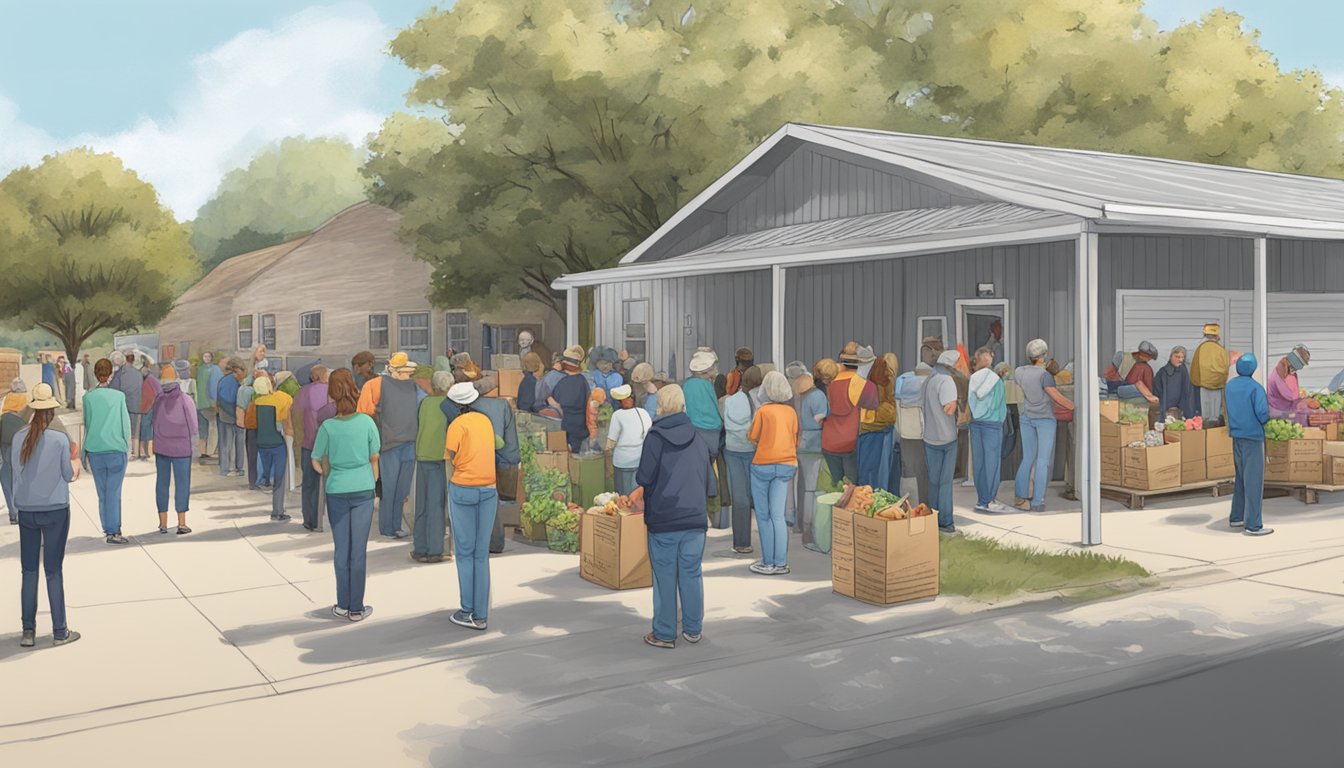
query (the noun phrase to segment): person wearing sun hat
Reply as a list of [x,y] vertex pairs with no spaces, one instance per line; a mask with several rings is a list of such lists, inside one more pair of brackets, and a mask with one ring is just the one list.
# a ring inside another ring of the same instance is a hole
[[833,482],[839,483],[842,477],[853,483],[859,482],[858,445],[862,410],[875,410],[879,404],[877,387],[863,377],[861,371],[870,370],[876,358],[871,348],[862,346],[851,340],[844,347],[839,357],[840,370],[827,389],[829,412],[823,424],[822,448]]
[[611,400],[611,389],[624,384],[624,379],[620,371],[616,370],[615,366],[619,358],[617,351],[610,347],[595,347],[590,355],[594,370],[590,371],[594,387],[602,389],[607,399]]
[[725,455],[726,435],[718,398],[714,383],[718,375],[718,357],[712,348],[701,346],[693,353],[688,364],[689,376],[682,386],[685,403],[684,412],[708,448],[716,470],[718,489],[717,496],[707,498],[711,526],[720,529],[730,527],[732,499],[728,483],[729,474]]
[[19,520],[19,547],[22,575],[21,597],[22,631],[21,647],[35,646],[39,571],[39,564],[46,576],[48,598],[55,646],[79,640],[79,633],[70,631],[66,621],[63,579],[63,562],[70,525],[69,484],[79,477],[79,467],[72,458],[77,448],[66,434],[49,427],[60,404],[49,385],[43,383],[34,387],[29,405],[32,415],[30,423],[16,433],[8,460],[14,463],[14,501]]
[[459,584],[460,608],[449,617],[453,624],[475,630],[485,630],[487,625],[490,593],[489,555],[490,541],[498,506],[496,451],[500,443],[490,419],[474,407],[481,395],[471,382],[458,382],[448,390],[447,398],[457,406],[458,414],[448,426],[444,457],[454,466],[449,487],[449,511]]
[[636,405],[631,385],[622,385],[612,390],[614,412],[611,421],[606,448],[611,451],[615,490],[619,495],[630,495],[636,486],[635,478],[647,434],[652,425],[653,419],[644,408]]
[[587,379],[580,373],[580,366],[586,355],[582,346],[572,345],[563,352],[560,362],[564,376],[556,382],[548,397],[549,404],[560,411],[562,429],[566,434],[570,451],[576,454],[582,451],[584,442],[588,439],[589,435],[586,418],[586,408],[591,389]]
[[361,391],[358,410],[378,421],[381,442],[380,463],[382,494],[378,507],[378,525],[380,536],[401,540],[410,534],[404,528],[403,509],[411,490],[415,468],[415,444],[418,434],[419,403],[429,395],[411,379],[418,366],[403,352],[396,352],[389,360],[386,374],[369,379]]

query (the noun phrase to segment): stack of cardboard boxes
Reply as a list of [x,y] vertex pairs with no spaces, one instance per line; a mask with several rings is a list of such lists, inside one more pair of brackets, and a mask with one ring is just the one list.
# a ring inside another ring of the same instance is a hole
[[1344,442],[1333,441],[1327,440],[1323,445],[1323,485],[1338,486],[1344,485]]
[[1186,485],[1206,481],[1230,479],[1235,475],[1232,453],[1232,442],[1226,427],[1215,427],[1202,430],[1168,431],[1163,434],[1168,445],[1179,445],[1181,450],[1180,466],[1181,472],[1180,483]]
[[1144,433],[1144,425],[1132,423],[1120,423],[1119,418],[1119,400],[1105,400],[1100,403],[1101,481],[1103,485],[1119,487],[1124,485],[1125,463],[1122,453],[1131,442],[1142,441]]
[[1265,482],[1296,484],[1321,484],[1325,473],[1325,429],[1308,427],[1303,429],[1303,438],[1292,440],[1266,442]]
[[877,605],[887,605],[939,595],[940,542],[936,516],[928,515],[897,520],[868,517],[866,513],[835,507],[832,511],[832,552],[833,590],[839,594]]

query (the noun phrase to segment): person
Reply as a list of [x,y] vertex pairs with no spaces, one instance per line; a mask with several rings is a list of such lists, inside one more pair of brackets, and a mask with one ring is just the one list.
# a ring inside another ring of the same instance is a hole
[[0,416],[0,490],[2,490],[10,525],[18,525],[18,516],[13,497],[14,467],[11,457],[11,451],[15,435],[26,425],[19,411],[4,411]]
[[128,543],[121,530],[121,491],[128,464],[131,437],[129,413],[124,394],[108,386],[113,370],[112,362],[104,357],[93,366],[98,386],[85,393],[82,404],[85,433],[85,448],[98,499],[99,516],[106,542],[117,546]]
[[[1075,405],[1059,392],[1054,378],[1045,368],[1049,352],[1048,344],[1043,339],[1033,339],[1025,348],[1030,364],[1016,368],[1013,379],[1022,391],[1023,400],[1020,421],[1022,440],[1022,458],[1015,479],[1015,507],[1036,512],[1044,512],[1044,499],[1051,472],[1057,428],[1054,413],[1055,406],[1072,412]],[[1137,362],[1135,367],[1149,367]]]
[[1145,340],[1140,343],[1137,350],[1133,354],[1135,362],[1124,380],[1126,384],[1133,386],[1137,389],[1139,394],[1151,404],[1155,405],[1159,402],[1153,391],[1154,383],[1154,373],[1152,368],[1148,363],[1157,357],[1156,347],[1150,342]]
[[994,370],[994,351],[988,347],[982,347],[975,352],[976,369],[969,381],[969,406],[972,420],[970,427],[976,492],[977,496],[976,511],[988,513],[1001,513],[1009,511],[1008,507],[998,502],[996,498],[1000,482],[1003,425],[1007,417],[1005,386],[1001,378]]
[[[476,411],[483,414],[490,420],[496,439],[495,464],[496,490],[507,489],[510,496],[516,491],[521,460],[521,452],[513,410],[504,399],[482,396],[476,400],[472,407]],[[503,552],[505,541],[502,520],[496,514],[490,537],[489,552],[495,554]],[[486,382],[474,382],[478,393],[488,388],[493,390],[494,386]],[[450,423],[457,414],[455,404],[445,400],[444,410],[453,405],[454,409],[450,416]]]
[[928,506],[937,512],[940,532],[955,533],[952,493],[958,434],[957,420],[958,394],[952,371],[958,360],[958,353],[952,349],[940,353],[936,366],[923,387],[922,404],[924,452],[927,469],[929,495]]
[[351,362],[351,368],[354,380],[359,391],[362,392],[364,386],[369,379],[373,377],[373,368],[375,360],[374,355],[369,351],[365,350],[354,355]]
[[897,377],[895,385],[895,394],[897,398],[897,431],[900,439],[902,463],[901,478],[913,480],[915,486],[914,503],[929,502],[928,478],[923,441],[924,436],[923,395],[924,385],[934,370],[931,366],[921,361],[913,371],[904,373]]
[[838,364],[830,358],[822,358],[812,367],[810,382],[799,380],[794,390],[801,393],[798,411],[800,426],[800,441],[798,453],[799,475],[796,526],[800,534],[803,546],[814,551],[821,551],[815,542],[815,530],[814,526],[820,469],[823,459],[821,441],[824,421],[829,412],[826,394],[826,389],[838,373]]
[[245,448],[244,424],[239,423],[237,416],[237,401],[245,373],[244,364],[241,359],[234,357],[220,363],[221,377],[216,389],[217,416],[220,446],[219,472],[220,476],[242,477]]
[[922,340],[920,352],[920,360],[932,371],[936,365],[939,357],[945,349],[944,343],[941,336],[927,336]]
[[145,377],[134,366],[134,353],[124,353],[116,350],[110,357],[114,367],[114,374],[108,385],[122,392],[126,400],[131,423],[131,452],[138,455],[138,450],[143,412],[141,408],[141,394]]
[[[785,505],[790,483],[798,471],[798,450],[801,434],[798,412],[791,406],[793,391],[784,374],[772,370],[764,376],[760,387],[765,401],[753,416],[748,437],[755,447],[750,469],[751,488],[757,516],[758,530],[762,545],[762,559],[749,567],[752,572],[763,575],[782,575],[790,572],[787,560],[788,548],[788,530],[785,518]],[[744,388],[749,384],[751,371],[760,369],[753,366],[743,376],[741,384]]]
[[1153,394],[1158,397],[1158,416],[1160,420],[1175,411],[1183,420],[1193,418],[1199,410],[1195,389],[1191,381],[1189,369],[1185,365],[1187,350],[1182,346],[1176,346],[1171,349],[1168,362],[1154,374]]
[[717,493],[710,447],[686,413],[686,398],[682,387],[672,383],[659,389],[657,415],[644,445],[636,477],[644,502],[644,522],[648,531],[648,546],[653,585],[653,629],[643,637],[646,643],[657,648],[674,648],[677,635],[679,598],[682,638],[693,644],[702,640],[704,609],[702,566],[708,517],[707,500]]
[[1272,416],[1266,391],[1253,377],[1259,363],[1253,354],[1247,353],[1238,358],[1235,368],[1237,375],[1225,388],[1229,433],[1233,440],[1235,481],[1229,524],[1232,529],[1242,528],[1246,535],[1259,536],[1272,534],[1274,529],[1263,526],[1262,507],[1265,457],[1264,453],[1265,433],[1264,426]]
[[656,413],[657,395],[658,388],[654,383],[654,369],[648,362],[640,362],[632,370],[630,376],[630,382],[634,396],[638,405],[645,409],[652,421]]
[[[813,388],[811,369],[801,361],[793,360],[786,365],[783,372],[792,393],[790,404],[797,416],[801,417],[803,392]],[[798,530],[798,507],[801,487],[799,474],[795,473],[794,477],[790,480],[785,508],[785,520],[787,528],[792,531]]]
[[61,375],[61,379],[63,387],[63,400],[69,410],[74,410],[77,393],[77,376],[74,368],[63,356],[60,361]]
[[83,353],[80,365],[82,377],[82,385],[85,392],[91,391],[99,385],[94,369],[94,364],[89,353]]
[[401,539],[409,535],[404,526],[403,509],[412,487],[415,468],[415,443],[417,438],[419,405],[428,395],[411,378],[417,367],[405,352],[397,352],[389,359],[387,375],[369,379],[360,392],[359,411],[372,418],[376,415],[380,433],[380,470],[382,478],[382,496],[379,502],[378,527],[381,536],[391,539]]
[[896,420],[896,406],[894,392],[894,381],[896,373],[889,365],[887,357],[876,358],[866,378],[876,388],[877,408],[861,410],[858,436],[856,446],[858,466],[858,484],[888,489],[892,431]]
[[997,318],[991,321],[989,328],[990,335],[986,341],[984,346],[991,351],[993,358],[990,368],[1004,361],[1002,340],[1003,336],[1003,330],[1002,321]]
[[286,522],[292,518],[285,511],[285,495],[287,490],[286,473],[290,462],[285,436],[292,436],[293,429],[290,416],[294,401],[288,394],[276,390],[269,378],[261,377],[254,382],[255,394],[249,406],[247,420],[249,424],[256,423],[258,455],[258,475],[267,480],[270,487],[272,500],[271,518],[272,522]]
[[458,407],[459,415],[448,425],[444,458],[454,466],[449,489],[449,510],[459,585],[460,608],[450,616],[450,621],[459,626],[479,631],[487,629],[490,597],[489,544],[498,505],[496,465],[496,432],[488,417],[472,407],[481,397],[471,382],[458,382],[449,389],[447,398]]
[[824,423],[822,438],[823,454],[828,465],[833,483],[839,483],[842,478],[856,484],[860,477],[857,453],[861,409],[874,409],[878,406],[877,387],[859,376],[859,367],[873,363],[875,359],[871,349],[852,341],[847,343],[839,359],[841,369],[827,389],[829,411]]
[[565,378],[563,355],[557,352],[553,357],[550,370],[546,371],[538,382],[534,410],[537,414],[557,419],[562,417],[559,407],[551,404],[551,395],[556,384]]
[[618,353],[613,348],[600,346],[593,349],[590,358],[594,368],[591,372],[593,388],[603,390],[605,398],[610,399],[612,389],[623,384],[624,381],[620,371],[615,370],[615,365],[618,359]]
[[78,640],[81,635],[68,629],[63,582],[63,563],[70,525],[70,505],[68,485],[79,478],[78,462],[72,459],[77,450],[67,435],[50,427],[56,410],[62,405],[46,383],[35,386],[29,407],[33,413],[28,424],[16,433],[7,462],[15,466],[13,495],[19,523],[19,547],[22,575],[21,596],[22,628],[21,647],[35,646],[39,561],[45,573],[54,644],[59,646]]
[[330,403],[328,379],[328,372],[325,366],[319,364],[311,367],[308,372],[309,383],[300,389],[293,406],[303,420],[303,434],[301,442],[301,467],[302,473],[301,503],[303,526],[309,533],[320,529],[319,505],[320,501],[322,477],[313,465],[312,456],[316,435],[322,421],[334,414],[334,410],[327,410],[326,406]]
[[331,373],[328,380],[329,394],[334,406],[334,415],[319,424],[311,455],[312,466],[324,479],[327,516],[334,543],[333,563],[336,581],[336,601],[332,608],[333,616],[357,622],[371,615],[373,608],[365,603],[367,548],[374,508],[374,490],[379,471],[380,445],[379,429],[371,417],[358,411],[360,393],[350,369],[341,368]]
[[731,515],[733,550],[741,555],[753,553],[751,528],[752,500],[752,465],[756,448],[749,435],[757,407],[757,390],[764,380],[760,367],[750,366],[740,377],[737,391],[722,400],[722,417],[725,435],[724,452],[727,465],[730,493],[734,501]]
[[270,370],[270,365],[267,356],[267,348],[265,344],[258,344],[254,349],[249,364],[250,368],[255,369],[263,369]]
[[29,400],[26,384],[21,377],[16,377],[11,381],[9,390],[0,406],[0,413],[21,413],[27,407]]
[[710,452],[712,460],[715,464],[718,487],[717,496],[707,497],[706,503],[714,528],[721,529],[730,527],[732,497],[729,488],[729,474],[724,453],[725,437],[723,421],[719,406],[719,399],[714,383],[718,377],[718,357],[711,347],[698,347],[688,362],[689,376],[683,387],[684,411]]
[[[1052,400],[1053,415],[1056,421],[1056,445],[1062,445],[1064,468],[1064,489],[1060,497],[1070,501],[1079,501],[1076,487],[1075,448],[1073,421],[1073,410],[1061,406]],[[1073,384],[1072,362],[1055,374],[1057,387],[1070,401],[1073,387],[1069,387],[1069,393],[1065,393],[1064,387]]]
[[1306,398],[1301,395],[1298,373],[1310,363],[1310,351],[1301,344],[1295,346],[1289,354],[1280,360],[1268,377],[1267,400],[1271,418],[1283,418],[1305,423]]
[[614,388],[613,393],[618,409],[613,414],[607,440],[607,449],[611,451],[615,491],[621,495],[630,495],[636,487],[635,479],[644,443],[653,420],[644,408],[636,406],[631,385]]
[[[211,423],[217,424],[217,415],[216,402],[218,386],[223,374],[220,368],[214,364],[214,354],[207,351],[202,354],[201,363],[196,366],[195,377],[196,385],[194,395],[198,416],[198,430],[201,442],[200,452],[202,460],[211,459]],[[215,450],[218,450],[218,428],[213,432]]]
[[1225,389],[1229,379],[1230,360],[1228,352],[1221,342],[1221,324],[1214,322],[1203,325],[1203,339],[1195,351],[1190,365],[1189,376],[1192,385],[1197,388],[1200,414],[1206,426],[1221,425],[1224,414],[1224,401]]
[[432,394],[421,402],[419,408],[416,447],[416,487],[410,559],[418,563],[439,563],[452,557],[444,553],[447,507],[447,480],[444,450],[450,418],[443,408],[447,391],[455,383],[451,370],[438,370],[431,377]]
[[585,422],[587,430],[587,445],[592,445],[595,453],[600,450],[597,441],[599,429],[599,415],[602,407],[607,400],[607,391],[601,388],[595,387],[590,392],[585,408]]
[[535,354],[542,361],[548,361],[551,357],[551,353],[545,344],[537,341],[532,331],[527,329],[523,329],[519,331],[517,339],[518,353],[520,357],[525,357],[530,354]]
[[533,412],[536,399],[537,383],[544,374],[541,358],[534,352],[530,352],[523,357],[521,362],[523,373],[516,398],[517,410],[523,413],[529,413]]
[[178,379],[165,385],[155,405],[154,431],[152,435],[156,466],[156,497],[160,534],[166,534],[170,481],[174,488],[173,502],[177,517],[176,534],[181,535],[191,533],[186,517],[189,510],[192,463],[198,448],[198,421],[193,400],[182,388],[182,382],[190,378],[190,369],[187,361],[179,360],[173,363]]
[[742,378],[746,370],[754,366],[754,352],[748,347],[743,346],[736,350],[734,358],[735,367],[727,373],[725,379],[725,388],[726,396],[731,396],[741,389]]
[[589,435],[586,418],[586,406],[590,393],[590,386],[587,380],[580,372],[580,366],[585,356],[582,346],[572,345],[565,350],[561,359],[563,377],[555,383],[548,398],[548,402],[560,413],[562,430],[566,433],[570,451],[575,454],[582,453],[584,443]]
[[148,461],[152,451],[152,444],[154,432],[153,425],[155,413],[155,405],[163,390],[158,371],[151,365],[147,365],[144,372],[144,377],[142,381],[139,404],[142,417],[139,438],[137,460]]

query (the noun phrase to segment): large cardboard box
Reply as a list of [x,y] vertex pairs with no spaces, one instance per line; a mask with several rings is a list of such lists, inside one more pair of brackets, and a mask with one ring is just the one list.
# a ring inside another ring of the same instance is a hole
[[1324,441],[1326,438],[1326,432],[1324,428],[1318,427],[1303,427],[1303,434],[1301,439],[1306,440],[1317,440]]
[[648,587],[652,584],[651,568],[648,553],[647,529],[642,515],[609,515],[586,512],[581,516],[580,550],[581,578],[606,587],[619,590]]
[[1122,448],[1133,442],[1143,440],[1145,430],[1142,424],[1111,422],[1103,420],[1100,424],[1101,446],[1106,447],[1113,447]]
[[1324,461],[1308,462],[1290,462],[1267,459],[1265,470],[1265,481],[1270,482],[1308,485],[1322,483],[1324,472]]
[[1105,485],[1120,486],[1123,482],[1123,472],[1122,449],[1118,447],[1102,446],[1101,451],[1101,462],[1100,466],[1101,476],[1101,483]]
[[1233,444],[1227,427],[1215,427],[1202,430],[1206,436],[1206,453],[1207,457],[1222,456],[1231,456],[1233,452]]
[[567,473],[569,472],[569,455],[567,451],[556,453],[536,453],[536,459],[539,469],[543,470],[552,469],[558,470]]
[[521,382],[523,377],[523,371],[514,369],[504,369],[497,371],[499,396],[507,398],[513,398],[516,400]]
[[1101,421],[1105,422],[1108,421],[1114,423],[1119,421],[1120,400],[1109,399],[1107,400],[1101,400],[1099,409]]
[[1181,483],[1186,484],[1204,481],[1207,476],[1206,455],[1207,437],[1205,432],[1201,430],[1164,432],[1164,438],[1167,444],[1175,444],[1181,446]]
[[567,434],[562,431],[548,431],[546,434],[546,451],[554,453],[563,453],[569,451],[569,446]]
[[1344,484],[1344,458],[1333,456],[1327,456],[1324,461],[1324,468],[1322,482],[1326,485],[1339,486]]
[[1230,454],[1209,455],[1206,460],[1206,480],[1221,480],[1235,477],[1234,457]]
[[1323,457],[1324,439],[1296,439],[1285,441],[1266,441],[1266,453],[1267,463],[1322,463]]
[[1181,447],[1175,444],[1158,447],[1127,447],[1123,450],[1124,464],[1123,486],[1138,490],[1160,490],[1178,487],[1181,483]]
[[1322,447],[1324,457],[1344,457],[1344,442],[1330,441],[1326,441]]
[[939,591],[939,542],[936,516],[929,515],[893,521],[868,517],[864,514],[838,508],[833,510],[832,527],[832,556],[833,588],[837,593],[877,605],[889,605],[937,595]]

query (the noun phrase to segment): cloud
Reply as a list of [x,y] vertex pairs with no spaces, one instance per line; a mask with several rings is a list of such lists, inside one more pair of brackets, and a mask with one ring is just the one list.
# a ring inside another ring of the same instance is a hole
[[257,150],[288,135],[340,136],[359,146],[385,116],[367,106],[378,101],[379,73],[396,63],[384,52],[393,32],[368,5],[350,4],[331,7],[310,7],[288,17],[272,28],[248,30],[192,61],[190,83],[166,117],[143,116],[127,130],[109,135],[80,135],[61,142],[20,121],[11,103],[0,99],[0,169],[35,162],[52,149],[83,145],[118,154],[127,166],[155,185],[163,201],[182,219],[193,218],[225,172],[245,164]]

